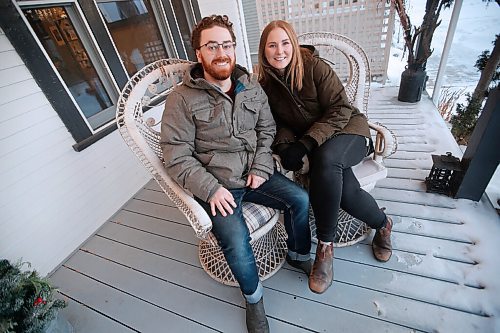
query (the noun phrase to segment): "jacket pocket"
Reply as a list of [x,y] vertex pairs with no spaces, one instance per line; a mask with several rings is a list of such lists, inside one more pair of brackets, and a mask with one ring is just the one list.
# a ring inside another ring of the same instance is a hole
[[197,121],[204,122],[209,122],[212,117],[213,119],[213,114],[212,110],[207,108],[208,109],[203,109],[195,111],[192,111],[196,113],[194,113],[194,117]]
[[244,132],[246,131],[255,129],[255,127],[258,117],[259,112],[261,107],[261,103],[253,101],[244,101],[238,113],[237,122],[237,126],[240,132]]
[[230,134],[224,117],[223,106],[222,104],[218,104],[214,106],[207,105],[204,107],[193,111],[193,116],[196,127],[196,139],[206,144],[206,143],[223,140]]

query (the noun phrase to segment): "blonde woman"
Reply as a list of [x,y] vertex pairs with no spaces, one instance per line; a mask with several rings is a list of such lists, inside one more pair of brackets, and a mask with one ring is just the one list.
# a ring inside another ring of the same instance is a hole
[[307,155],[311,163],[309,175],[310,181],[309,196],[316,220],[318,243],[315,260],[309,279],[309,287],[313,292],[322,293],[327,290],[333,280],[333,239],[336,231],[339,208],[366,223],[372,228],[377,229],[372,245],[375,258],[380,261],[388,261],[392,253],[391,238],[392,220],[380,209],[371,195],[362,189],[351,168],[372,151],[372,144],[367,120],[361,112],[350,104],[341,81],[331,67],[320,58],[313,46],[300,46],[294,28],[285,21],[277,20],[268,24],[262,32],[259,47],[259,80],[268,97],[271,110],[277,125],[277,133],[272,148],[281,158],[283,166],[288,170],[297,171],[303,167],[303,157]]

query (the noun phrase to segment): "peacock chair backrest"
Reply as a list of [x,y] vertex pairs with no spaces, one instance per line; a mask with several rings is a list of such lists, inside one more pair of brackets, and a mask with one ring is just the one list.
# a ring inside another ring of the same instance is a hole
[[[299,43],[303,45],[312,45],[319,51],[319,55],[335,70],[344,84],[347,95],[351,103],[364,113],[368,118],[368,102],[370,90],[371,75],[368,58],[361,46],[349,38],[340,34],[329,32],[310,32],[298,35]],[[348,69],[345,71],[341,70],[343,67]]]

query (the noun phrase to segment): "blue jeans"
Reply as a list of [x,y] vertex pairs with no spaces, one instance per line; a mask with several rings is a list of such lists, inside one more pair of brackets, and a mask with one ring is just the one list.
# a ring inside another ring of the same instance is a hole
[[284,211],[284,224],[288,235],[287,244],[292,259],[303,260],[308,260],[310,255],[311,243],[308,215],[309,199],[306,191],[276,170],[273,175],[257,189],[246,188],[228,189],[232,194],[237,205],[232,215],[222,216],[218,210],[216,216],[212,216],[209,204],[197,198],[196,199],[208,213],[213,223],[212,231],[217,239],[228,264],[239,285],[244,296],[249,303],[257,303],[262,296],[262,287],[260,283],[254,255],[250,243],[250,234],[243,217],[242,202],[251,202]]

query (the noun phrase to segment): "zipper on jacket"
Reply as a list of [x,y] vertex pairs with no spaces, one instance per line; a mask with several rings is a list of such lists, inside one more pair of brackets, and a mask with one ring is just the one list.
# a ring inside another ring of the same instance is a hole
[[[290,90],[285,83],[280,80],[271,70],[266,70],[273,78],[275,80],[284,87],[287,92],[292,99],[294,103],[298,109],[305,121],[307,121],[307,119],[304,114],[302,110],[306,107],[302,105],[296,100],[296,99]],[[300,101],[301,103],[303,102],[301,101]]]

